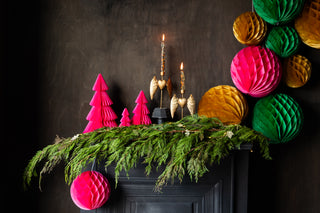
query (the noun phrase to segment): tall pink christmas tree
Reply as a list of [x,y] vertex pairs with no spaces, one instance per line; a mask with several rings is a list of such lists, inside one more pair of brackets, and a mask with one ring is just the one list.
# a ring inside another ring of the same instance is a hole
[[123,111],[121,120],[119,121],[121,122],[119,126],[120,127],[130,126],[131,125],[131,121],[129,117],[129,113],[126,107]]
[[115,120],[117,116],[111,107],[113,103],[108,95],[106,91],[107,90],[109,89],[106,83],[101,74],[99,74],[94,85],[92,90],[96,92],[95,93],[90,103],[92,107],[89,113],[86,118],[89,122],[85,129],[83,133],[91,132],[97,129],[104,127],[117,127]]
[[134,110],[133,109],[134,117],[133,115],[132,121],[133,125],[148,125],[152,123],[151,120],[148,115],[150,113],[146,105],[146,103],[148,103],[146,98],[144,92],[141,90],[136,100],[135,101],[137,104]]

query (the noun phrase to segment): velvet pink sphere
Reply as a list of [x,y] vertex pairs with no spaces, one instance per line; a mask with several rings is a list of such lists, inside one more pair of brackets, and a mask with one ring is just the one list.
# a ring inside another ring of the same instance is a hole
[[86,171],[79,175],[73,182],[71,186],[70,191],[71,197],[74,203],[80,208],[84,210],[90,210],[99,208],[108,200],[111,191],[109,183],[107,179],[101,173],[94,171]]
[[239,51],[232,61],[231,68],[231,76],[233,81],[235,85],[242,93],[247,94],[253,97],[263,97],[271,93],[278,85],[281,79],[282,72],[281,68],[280,61],[274,52],[268,48],[264,48],[260,46],[249,46]]

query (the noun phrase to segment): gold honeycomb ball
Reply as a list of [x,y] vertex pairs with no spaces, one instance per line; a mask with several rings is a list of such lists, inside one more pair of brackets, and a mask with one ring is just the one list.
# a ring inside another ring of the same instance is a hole
[[253,12],[245,12],[235,19],[233,26],[233,31],[234,35],[239,42],[246,45],[257,45],[265,38],[267,30],[267,24],[257,13]]
[[307,0],[305,4],[304,8],[301,14],[295,21],[295,27],[300,37],[301,37],[302,42],[309,46],[318,49],[320,49],[320,0]]
[[293,88],[298,88],[306,84],[309,79],[310,79],[311,73],[312,68],[311,63],[306,57],[299,55],[293,55],[285,60],[284,62],[283,71],[283,78],[287,86]]
[[205,93],[202,97],[199,103],[198,110],[198,115],[203,116],[210,117],[215,117],[222,121],[225,124],[240,124],[247,114],[248,108],[247,102],[243,95],[234,87],[226,85],[221,85],[212,88]]

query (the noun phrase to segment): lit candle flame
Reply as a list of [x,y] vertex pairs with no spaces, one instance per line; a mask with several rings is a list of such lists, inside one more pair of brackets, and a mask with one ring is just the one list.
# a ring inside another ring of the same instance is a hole
[[180,70],[183,70],[184,66],[183,67],[183,62],[181,62],[180,66]]
[[162,36],[162,40],[164,43],[165,39],[165,34],[163,34]]

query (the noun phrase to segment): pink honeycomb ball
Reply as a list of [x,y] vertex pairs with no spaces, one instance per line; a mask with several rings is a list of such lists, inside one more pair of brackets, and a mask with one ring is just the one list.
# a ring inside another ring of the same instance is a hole
[[239,51],[235,56],[232,61],[231,66],[231,76],[234,84],[242,93],[247,94],[253,97],[263,97],[269,95],[277,87],[280,82],[282,74],[282,71],[279,59],[273,51],[267,48],[264,48],[260,46],[249,46]]
[[96,171],[86,171],[79,175],[73,182],[71,186],[70,191],[71,197],[74,203],[80,208],[84,210],[91,210],[99,208],[106,203],[110,196],[111,188],[110,190],[110,185],[106,177],[105,177],[100,173]]

